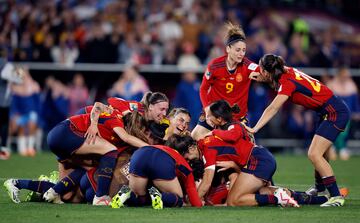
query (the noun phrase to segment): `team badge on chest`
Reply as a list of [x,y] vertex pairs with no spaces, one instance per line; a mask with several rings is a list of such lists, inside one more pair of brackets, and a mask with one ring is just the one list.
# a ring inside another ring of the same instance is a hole
[[242,75],[240,73],[236,75],[236,80],[237,82],[241,82],[242,80]]

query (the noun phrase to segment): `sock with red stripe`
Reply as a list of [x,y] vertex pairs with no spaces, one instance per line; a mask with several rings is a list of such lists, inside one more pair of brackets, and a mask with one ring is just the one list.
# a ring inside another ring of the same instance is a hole
[[315,186],[318,192],[322,192],[325,191],[326,188],[323,182],[323,180],[318,171],[315,170]]
[[340,192],[337,185],[336,181],[335,176],[329,176],[327,177],[323,177],[323,183],[328,191],[329,191],[331,197],[340,196]]

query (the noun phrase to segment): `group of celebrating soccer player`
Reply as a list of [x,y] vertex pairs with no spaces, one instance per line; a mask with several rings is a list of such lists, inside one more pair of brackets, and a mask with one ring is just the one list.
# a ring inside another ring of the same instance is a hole
[[[95,205],[109,205],[115,208],[127,206],[143,206],[150,205],[155,209],[188,205],[199,207],[207,205],[249,206],[278,205],[296,207],[305,204],[317,204],[323,207],[344,206],[346,191],[339,191],[333,171],[326,156],[330,147],[340,132],[344,131],[349,118],[349,110],[342,100],[336,97],[331,90],[317,80],[292,67],[287,67],[284,60],[279,56],[270,54],[264,55],[257,64],[246,58],[246,36],[239,26],[227,23],[226,55],[213,59],[207,66],[200,88],[200,96],[203,107],[203,111],[195,128],[189,133],[190,114],[185,108],[175,108],[168,114],[170,104],[166,95],[159,92],[148,92],[140,102],[126,101],[120,98],[108,98],[108,104],[96,103],[79,111],[78,115],[72,116],[55,126],[49,133],[47,139],[49,147],[58,159],[60,176],[57,182],[42,180],[8,179],[4,184],[12,200],[16,203],[20,203],[19,193],[21,189],[28,189],[39,195],[41,199],[51,203],[69,202],[74,203],[86,202]],[[269,150],[257,144],[254,136],[277,112],[287,100],[317,112],[321,118],[307,154],[315,169],[315,187],[305,193],[275,186],[272,178],[276,170],[276,161]],[[265,110],[257,123],[251,128],[247,118],[248,91],[252,80],[267,83],[277,92],[277,96]],[[327,196],[317,194],[328,190]]]

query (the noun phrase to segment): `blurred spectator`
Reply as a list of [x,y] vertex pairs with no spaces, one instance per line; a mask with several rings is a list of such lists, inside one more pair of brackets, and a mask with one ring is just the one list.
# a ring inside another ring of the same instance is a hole
[[132,33],[128,33],[125,35],[125,39],[118,45],[118,55],[119,55],[118,59],[118,63],[126,64],[131,62],[131,60],[136,52],[137,48],[137,43],[136,36]]
[[[55,125],[64,120],[69,116],[69,92],[66,86],[61,82],[57,80],[52,76],[48,76],[45,81],[45,85],[42,92],[41,109],[41,124],[43,132],[43,142],[45,142],[47,134]],[[44,148],[47,148],[47,143],[42,143]]]
[[300,34],[296,33],[292,35],[290,40],[290,44],[288,56],[288,60],[287,61],[290,66],[297,67],[305,67],[309,65],[309,59],[307,55],[303,49],[302,44],[302,37]]
[[339,65],[339,60],[340,52],[338,47],[334,40],[334,36],[331,29],[326,29],[322,34],[318,41],[319,45],[317,46],[318,50],[316,54],[311,58],[311,66],[320,67],[333,67]]
[[182,48],[183,53],[180,56],[177,64],[179,68],[184,69],[193,69],[195,70],[200,67],[201,64],[199,59],[195,56],[194,51],[194,47],[192,43],[190,42],[184,42]]
[[10,95],[10,84],[12,83],[17,84],[21,84],[23,80],[22,79],[22,74],[16,71],[15,67],[11,64],[6,62],[0,58],[0,73],[1,71],[0,78],[0,121],[1,125],[0,130],[1,138],[0,159],[8,159],[10,155],[10,149],[7,144],[8,139],[9,127],[9,117]]
[[118,97],[122,98],[126,100],[133,100],[140,101],[142,98],[145,92],[149,91],[149,88],[147,83],[144,77],[139,74],[137,70],[134,66],[128,66],[120,76],[118,80],[114,83],[112,87],[109,91],[108,95],[112,97]]
[[185,72],[182,76],[181,80],[176,87],[176,91],[173,103],[175,107],[181,107],[185,108],[190,112],[191,116],[190,130],[192,130],[196,125],[200,114],[202,109],[202,105],[200,99],[199,92],[200,82],[194,72]]
[[360,109],[359,104],[358,91],[357,87],[350,74],[349,69],[344,67],[339,69],[337,74],[330,82],[329,80],[328,86],[334,93],[336,95],[343,99],[351,111],[352,117],[346,127],[345,131],[340,134],[335,141],[334,145],[338,153],[339,153],[340,159],[344,160],[348,160],[350,157],[350,153],[347,147],[347,142],[349,134],[351,123],[354,118],[359,120],[359,115]]
[[58,46],[54,46],[51,51],[52,57],[54,62],[62,64],[68,67],[72,67],[74,64],[79,55],[79,51],[75,42],[73,34],[69,32],[70,33],[63,33],[60,37],[60,41]]
[[[33,156],[36,154],[35,147],[35,135],[37,130],[38,124],[40,104],[40,88],[38,83],[34,81],[27,70],[23,71],[24,76],[23,83],[21,84],[11,86],[12,94],[12,99],[10,109],[10,131],[11,135],[17,135],[17,150],[21,156]],[[40,150],[42,148],[36,148]]]
[[[253,125],[257,123],[257,122],[260,118],[263,112],[270,102],[270,97],[268,89],[262,84],[258,82],[253,82],[250,88],[249,94],[248,107],[248,113],[250,124],[251,125]],[[261,132],[257,133],[257,138],[261,138],[265,136],[267,134],[266,131]]]
[[[33,56],[36,61],[41,62],[53,62],[53,59],[51,55],[51,51],[54,45],[54,39],[53,35],[48,33],[49,34],[42,34],[40,35],[45,35],[37,38],[41,39],[41,43],[40,44],[36,49]],[[42,40],[42,38],[46,38],[43,41]],[[40,43],[40,40],[38,40],[39,41]]]
[[75,114],[78,110],[86,106],[89,98],[89,91],[86,85],[85,86],[85,81],[83,75],[80,73],[76,73],[73,78],[72,82],[69,87],[68,85],[69,105],[69,114],[70,116]]

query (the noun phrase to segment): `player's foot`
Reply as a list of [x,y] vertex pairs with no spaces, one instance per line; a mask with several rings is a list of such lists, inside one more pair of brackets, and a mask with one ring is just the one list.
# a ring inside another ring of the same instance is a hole
[[130,198],[131,192],[131,191],[128,185],[123,185],[117,194],[112,198],[111,205],[112,208],[120,208],[125,206],[124,203]]
[[152,205],[153,209],[157,209],[158,210],[163,209],[163,205],[162,196],[160,192],[154,187],[152,187],[148,190],[152,201]]
[[106,206],[110,205],[111,201],[111,198],[107,195],[105,195],[98,197],[95,195],[93,199],[93,203],[92,204],[96,206]]
[[59,171],[52,171],[51,173],[50,171],[49,177],[49,181],[52,183],[56,184],[59,180]]
[[35,191],[30,191],[26,196],[25,201],[28,202],[37,202],[44,201],[40,193],[34,192]]
[[6,190],[7,191],[10,198],[14,203],[20,203],[20,191],[18,187],[16,187],[17,181],[16,179],[9,179],[4,182],[4,186]]
[[287,193],[283,188],[278,188],[274,193],[275,196],[278,200],[278,204],[283,207],[301,207],[298,204],[296,200],[295,200],[289,195]]
[[343,206],[345,202],[345,200],[343,196],[337,196],[335,197],[330,197],[330,199],[326,202],[320,205],[320,207],[332,207]]
[[345,187],[344,188],[340,188],[339,191],[340,191],[340,195],[345,198],[347,197],[349,193],[349,189]]
[[44,194],[43,197],[47,202],[57,204],[62,204],[64,203],[61,199],[60,195],[56,192],[55,192],[53,188],[49,188]]

